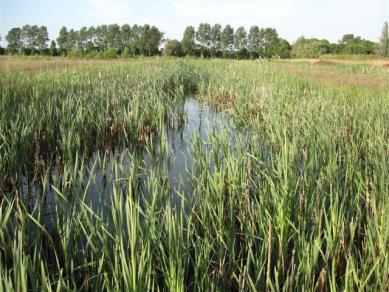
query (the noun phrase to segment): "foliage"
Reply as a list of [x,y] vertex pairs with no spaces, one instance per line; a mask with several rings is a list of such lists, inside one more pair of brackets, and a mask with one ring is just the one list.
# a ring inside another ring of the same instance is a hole
[[[121,63],[92,63],[88,66],[25,73],[19,68],[0,71],[0,290],[14,291],[303,291],[387,291],[389,266],[387,214],[389,210],[387,191],[389,187],[388,128],[389,103],[387,86],[381,91],[359,86],[327,84],[306,78],[301,73],[335,73],[340,79],[344,70],[355,76],[376,74],[379,80],[388,80],[386,68],[354,67],[349,65],[321,67],[297,65],[297,74],[287,72],[288,67],[280,62],[212,60],[172,60],[165,58],[145,58]],[[209,120],[215,126],[204,135],[199,131],[189,143],[188,162],[182,174],[189,180],[182,190],[170,186],[171,168],[179,152],[168,142],[169,134],[186,122],[185,95],[194,91],[198,100],[217,105],[215,116],[222,115],[227,120]]]
[[276,53],[276,51],[278,43],[278,35],[275,29],[273,28],[264,28],[259,31],[259,45],[260,43],[259,51],[259,55],[264,58],[269,58],[273,57]]
[[[338,43],[331,43],[325,39],[321,40],[314,38],[308,39],[301,37],[291,46],[288,41],[280,37],[275,28],[260,28],[254,24],[248,31],[242,25],[235,30],[229,24],[223,27],[219,24],[200,23],[196,31],[193,26],[186,27],[181,41],[182,55],[187,56],[218,57],[242,59],[270,58],[277,57],[282,58],[299,57],[316,58],[326,54],[351,55],[368,55],[379,54],[386,57],[389,46],[388,25],[384,24],[380,45],[352,34],[345,34]],[[87,57],[94,56],[105,56],[104,52],[110,49],[109,56],[114,52],[119,56],[127,57],[140,56],[150,56],[159,55],[163,37],[163,33],[156,27],[146,24],[142,26],[125,24],[121,25],[115,24],[84,27],[78,30],[62,27],[56,39],[57,50],[54,55]],[[5,37],[8,42],[7,53],[12,54],[29,54],[53,55],[54,52],[47,47],[48,40],[47,28],[43,26],[31,25],[25,25],[21,28],[12,28]]]
[[49,51],[50,51],[50,55],[53,56],[57,56],[58,54],[58,52],[55,41],[53,41],[55,40],[51,41]]
[[212,26],[211,31],[210,38],[211,44],[210,53],[211,57],[215,57],[220,55],[219,54],[221,50],[221,37],[222,27],[220,24],[216,24]]
[[12,28],[8,33],[6,37],[8,44],[8,50],[12,53],[22,53],[27,55],[34,54],[38,52],[44,52],[47,47],[48,38],[48,34],[47,29],[45,26],[38,27],[37,25],[25,25],[21,28]]
[[14,54],[21,51],[23,45],[22,40],[22,30],[19,28],[12,28],[5,37],[8,43],[7,50],[12,54]]
[[195,42],[196,34],[194,27],[190,26],[189,26],[185,29],[182,41],[182,45],[183,53],[186,55],[191,56],[195,56],[196,44]]
[[278,41],[277,45],[274,46],[274,55],[279,57],[282,58],[290,58],[291,56],[291,46],[287,40],[280,38],[278,38],[277,43]]
[[205,57],[206,52],[208,49],[210,45],[211,39],[211,26],[207,23],[200,23],[198,29],[196,33],[196,40],[198,41],[200,48],[202,57]]
[[339,42],[339,52],[345,54],[362,54],[360,55],[367,54],[374,54],[376,50],[376,46],[374,43],[364,39],[358,36],[356,37],[352,34],[345,34]]
[[167,40],[165,43],[164,49],[163,51],[163,55],[168,56],[180,57],[183,55],[181,43],[177,40]]
[[247,34],[245,28],[241,26],[236,31],[234,37],[234,46],[238,59],[243,59],[247,58]]
[[224,58],[229,57],[233,51],[234,39],[234,30],[230,25],[226,25],[223,29],[221,35],[221,46]]
[[248,48],[251,54],[251,58],[255,58],[259,56],[260,40],[260,31],[258,26],[252,26],[249,31],[248,38]]
[[87,54],[93,51],[103,52],[110,49],[110,52],[106,55],[112,55],[113,52],[118,55],[122,54],[128,56],[142,55],[151,56],[159,54],[159,47],[161,43],[163,35],[155,26],[151,26],[147,24],[143,26],[134,25],[133,27],[127,24],[123,24],[121,27],[116,24],[112,24],[108,25],[103,25],[95,27],[82,27],[79,31],[75,31],[72,29],[68,32],[66,27],[61,28],[57,42],[59,49],[61,55],[69,53],[71,51],[78,51],[83,54]]
[[326,54],[330,52],[330,45],[328,41],[326,40],[321,40],[313,38],[309,39],[303,38],[305,37],[300,37],[293,45],[292,47],[291,54],[293,57],[301,57],[316,58],[322,56],[320,55]]

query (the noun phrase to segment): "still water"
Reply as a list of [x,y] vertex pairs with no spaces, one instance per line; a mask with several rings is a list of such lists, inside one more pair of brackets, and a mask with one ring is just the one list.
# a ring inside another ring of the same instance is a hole
[[[200,153],[214,146],[210,139],[222,131],[226,133],[230,145],[234,145],[236,132],[233,128],[232,122],[225,114],[221,113],[215,108],[198,101],[193,97],[188,97],[178,110],[184,113],[185,121],[180,127],[171,128],[166,126],[160,137],[150,137],[142,149],[118,148],[108,154],[97,150],[78,172],[69,192],[59,192],[55,186],[61,184],[66,186],[66,178],[55,176],[46,184],[45,196],[37,195],[42,193],[41,189],[33,187],[28,193],[33,194],[29,196],[29,208],[32,213],[38,209],[38,204],[44,205],[43,214],[47,221],[46,226],[51,225],[49,222],[60,209],[65,213],[68,200],[79,201],[87,205],[96,213],[105,214],[109,213],[112,203],[113,186],[119,187],[121,194],[129,195],[129,182],[136,182],[136,188],[132,193],[139,197],[144,197],[151,194],[149,179],[157,179],[163,190],[169,189],[170,201],[174,203],[178,194],[190,195],[195,173],[195,166],[193,162],[194,145],[201,147]],[[209,167],[212,172],[215,165],[211,160]],[[81,201],[78,196],[82,196]]]

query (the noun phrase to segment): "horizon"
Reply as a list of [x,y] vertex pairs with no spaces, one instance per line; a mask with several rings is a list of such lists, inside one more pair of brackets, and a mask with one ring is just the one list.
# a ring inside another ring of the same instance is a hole
[[[229,24],[233,27],[244,26],[247,32],[252,25],[263,27],[272,27],[276,29],[280,37],[285,39],[291,44],[299,37],[326,39],[333,43],[338,43],[344,34],[353,34],[374,42],[378,41],[382,28],[383,23],[389,19],[389,2],[384,0],[360,1],[340,0],[317,0],[313,1],[301,0],[290,1],[282,0],[271,1],[266,0],[261,3],[250,0],[237,1],[225,0],[208,1],[204,0],[166,0],[159,2],[151,0],[147,1],[99,0],[94,1],[90,0],[79,1],[71,0],[0,0],[0,23],[1,45],[6,46],[5,36],[12,27],[21,27],[26,24],[44,26],[48,29],[50,40],[56,40],[59,31],[62,26],[78,30],[84,26],[88,27],[116,23],[120,25],[125,23],[142,25],[146,23],[158,27],[164,34],[164,38],[181,40],[185,27],[192,25],[196,30],[200,23],[205,22],[212,24],[219,23],[223,26]],[[292,16],[294,21],[289,21]]]

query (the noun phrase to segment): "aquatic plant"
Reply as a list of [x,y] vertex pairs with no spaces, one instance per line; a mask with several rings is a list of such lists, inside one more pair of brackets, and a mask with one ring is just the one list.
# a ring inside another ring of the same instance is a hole
[[[340,85],[289,72],[284,63],[248,61],[193,60],[185,61],[150,59],[108,66],[96,64],[87,67],[29,73],[14,69],[0,71],[0,290],[116,290],[139,291],[162,290],[178,291],[281,290],[366,290],[383,291],[388,289],[389,254],[389,227],[385,216],[388,211],[389,169],[389,101],[387,88],[373,88],[360,83]],[[361,67],[310,67],[303,63],[299,70],[336,73],[339,79],[345,74],[360,74]],[[205,109],[192,118],[188,110],[188,95],[192,93]],[[365,69],[365,75],[387,77],[387,70],[382,69]]]

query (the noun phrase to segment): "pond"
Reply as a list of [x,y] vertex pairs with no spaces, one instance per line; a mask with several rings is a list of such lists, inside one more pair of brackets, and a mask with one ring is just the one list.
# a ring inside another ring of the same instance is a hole
[[[46,184],[46,189],[42,192],[42,187],[34,186],[28,190],[20,193],[27,193],[28,207],[31,213],[39,209],[43,210],[43,215],[46,227],[51,226],[50,222],[59,209],[66,212],[69,201],[86,203],[95,213],[108,215],[112,206],[113,184],[118,184],[122,194],[129,195],[129,181],[138,186],[133,192],[136,196],[147,197],[150,193],[150,180],[157,179],[163,189],[169,189],[171,203],[179,205],[177,195],[183,194],[190,195],[195,174],[194,151],[193,147],[197,146],[201,148],[200,153],[216,146],[209,140],[221,132],[226,132],[231,147],[235,144],[235,137],[237,132],[233,129],[233,124],[230,118],[213,107],[198,101],[194,96],[188,96],[179,111],[184,111],[185,123],[175,129],[166,126],[159,137],[150,136],[142,149],[131,149],[124,147],[115,149],[109,153],[98,151],[94,152],[91,158],[86,161],[84,166],[81,165],[81,158],[73,174],[69,176],[72,186],[68,193],[57,191],[61,188],[66,190],[67,178],[54,174]],[[209,166],[212,172],[215,166],[212,160]],[[75,196],[80,196],[82,194],[82,200],[77,200]],[[55,186],[62,184],[62,188]]]

